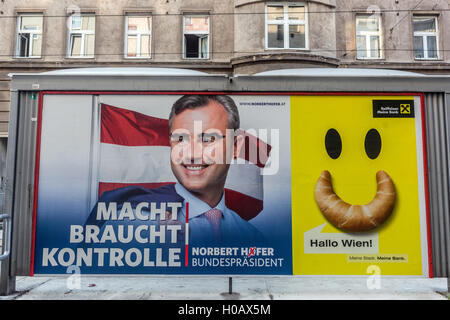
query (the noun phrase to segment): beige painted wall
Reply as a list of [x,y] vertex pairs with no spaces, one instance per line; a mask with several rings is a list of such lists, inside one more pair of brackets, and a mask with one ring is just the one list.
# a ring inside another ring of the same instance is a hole
[[[314,55],[326,59],[338,59],[341,65],[379,65],[392,64],[393,69],[409,63],[419,69],[422,64],[439,66],[450,63],[449,45],[450,41],[450,12],[446,11],[439,12],[435,9],[449,10],[449,0],[425,0],[415,9],[419,13],[438,14],[441,56],[439,60],[424,63],[413,58],[411,13],[404,10],[414,8],[418,0],[373,0],[369,6],[366,0],[322,0],[308,1],[309,20],[308,27],[309,50],[265,50],[265,24],[264,7],[268,1],[254,0],[123,0],[110,1],[88,0],[4,0],[0,4],[0,70],[16,66],[17,68],[36,67],[47,69],[64,67],[102,65],[115,66],[124,65],[157,65],[181,67],[204,68],[211,72],[233,71],[234,60],[248,56],[274,54],[280,61],[280,53],[289,56],[292,61],[292,54],[298,55],[298,65],[308,64],[309,58]],[[95,59],[73,59],[66,57],[67,45],[66,12],[67,8],[77,6],[82,10],[97,13]],[[365,12],[378,6],[382,10],[394,10],[382,13],[383,43],[384,52],[383,59],[376,61],[360,61],[355,58],[355,11]],[[182,59],[182,14],[188,12],[202,12],[210,14],[211,27],[210,32],[210,50],[213,52],[208,60],[190,60]],[[125,12],[150,12],[153,18],[152,45],[152,59],[124,59],[124,16]],[[16,26],[14,15],[18,12],[32,12],[35,11],[44,12],[44,21],[42,59],[24,59],[14,58]],[[256,59],[255,64],[259,66],[262,62]],[[275,0],[269,2],[284,2]],[[276,64],[271,63],[275,69]]]
[[[18,12],[44,12],[43,49],[41,59],[34,59],[33,62],[65,62],[69,63],[79,59],[66,59],[67,43],[66,12],[68,8],[80,8],[81,12],[94,12],[98,15],[96,19],[96,29],[95,62],[136,63],[141,61],[127,59],[123,57],[124,45],[125,18],[121,16],[128,12],[147,12],[153,15],[152,50],[151,62],[182,62],[182,14],[186,12],[210,13],[211,28],[210,49],[219,53],[211,55],[210,62],[221,62],[228,61],[233,51],[233,38],[234,30],[233,15],[216,15],[216,13],[233,12],[233,2],[218,0],[185,0],[181,1],[169,0],[118,0],[114,1],[88,0],[61,1],[57,0],[5,0],[0,6],[4,18],[0,18],[0,41],[3,45],[0,48],[1,61],[16,61],[24,59],[13,58],[15,47],[16,19],[12,17]],[[88,63],[94,59],[81,59]]]
[[[356,10],[362,13],[367,12],[372,13],[374,9],[376,14],[381,14],[383,39],[384,59],[380,62],[421,64],[426,62],[420,61],[415,61],[413,51],[413,37],[412,18],[414,14],[426,14],[438,16],[439,41],[440,53],[440,59],[434,63],[450,62],[450,56],[448,51],[450,42],[450,35],[448,31],[450,27],[450,1],[446,0],[428,0],[420,2],[415,0],[383,0],[371,1],[369,6],[367,1],[361,0],[337,0],[337,6],[339,11],[346,11],[337,14],[336,25],[336,32],[338,48],[342,53],[348,51],[347,55],[340,55],[341,62],[354,62],[356,56],[354,51],[356,47],[355,32],[355,22]],[[381,11],[377,13],[377,6]],[[414,9],[413,12],[407,10]]]

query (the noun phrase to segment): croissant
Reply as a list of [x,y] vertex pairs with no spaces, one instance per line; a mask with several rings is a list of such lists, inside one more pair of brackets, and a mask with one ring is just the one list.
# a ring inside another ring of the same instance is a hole
[[391,214],[395,204],[396,198],[396,193],[394,183],[388,174],[384,171],[379,171],[376,173],[377,187],[377,192],[372,201],[365,205],[352,205],[345,202],[339,198],[333,190],[330,173],[325,170],[321,174],[316,184],[315,191],[315,198],[320,210],[330,223],[341,230],[353,232],[369,231],[381,225]]

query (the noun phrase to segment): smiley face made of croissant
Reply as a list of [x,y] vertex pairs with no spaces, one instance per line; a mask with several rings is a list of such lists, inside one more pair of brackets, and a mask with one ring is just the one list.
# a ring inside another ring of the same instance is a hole
[[[391,178],[385,171],[381,170],[376,173],[377,191],[372,201],[364,205],[354,205],[344,202],[334,191],[330,172],[326,170],[321,173],[315,187],[315,200],[321,212],[330,223],[339,229],[350,232],[359,232],[372,230],[385,222],[391,214],[395,205],[396,199],[396,193],[394,184]],[[366,152],[370,158],[376,158],[380,152],[381,146],[381,141],[378,132],[374,131],[369,131],[369,140],[366,136]],[[331,130],[327,133],[326,142],[334,139],[333,145],[337,143],[338,147],[330,151],[327,146],[327,151],[332,158],[339,156],[341,146],[338,138],[336,141],[336,132]],[[375,147],[368,145],[375,140]]]

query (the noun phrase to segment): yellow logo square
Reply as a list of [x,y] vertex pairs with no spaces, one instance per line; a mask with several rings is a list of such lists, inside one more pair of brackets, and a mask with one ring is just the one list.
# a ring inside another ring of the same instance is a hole
[[400,104],[400,113],[403,114],[410,114],[411,112],[411,108],[410,104]]

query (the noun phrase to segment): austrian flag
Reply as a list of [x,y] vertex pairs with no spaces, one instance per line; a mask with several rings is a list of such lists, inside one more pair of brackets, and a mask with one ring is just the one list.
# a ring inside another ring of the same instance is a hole
[[[104,192],[122,187],[134,185],[149,188],[155,188],[167,184],[176,183],[176,179],[171,170],[170,161],[169,120],[101,103],[100,108],[100,161],[98,177],[98,197]],[[251,220],[263,210],[263,176],[261,172],[268,160],[271,148],[269,145],[252,135],[245,133],[245,146],[237,156],[245,161],[231,164],[225,187],[226,206],[237,213],[245,220]],[[249,150],[257,150],[256,157],[251,157]]]

